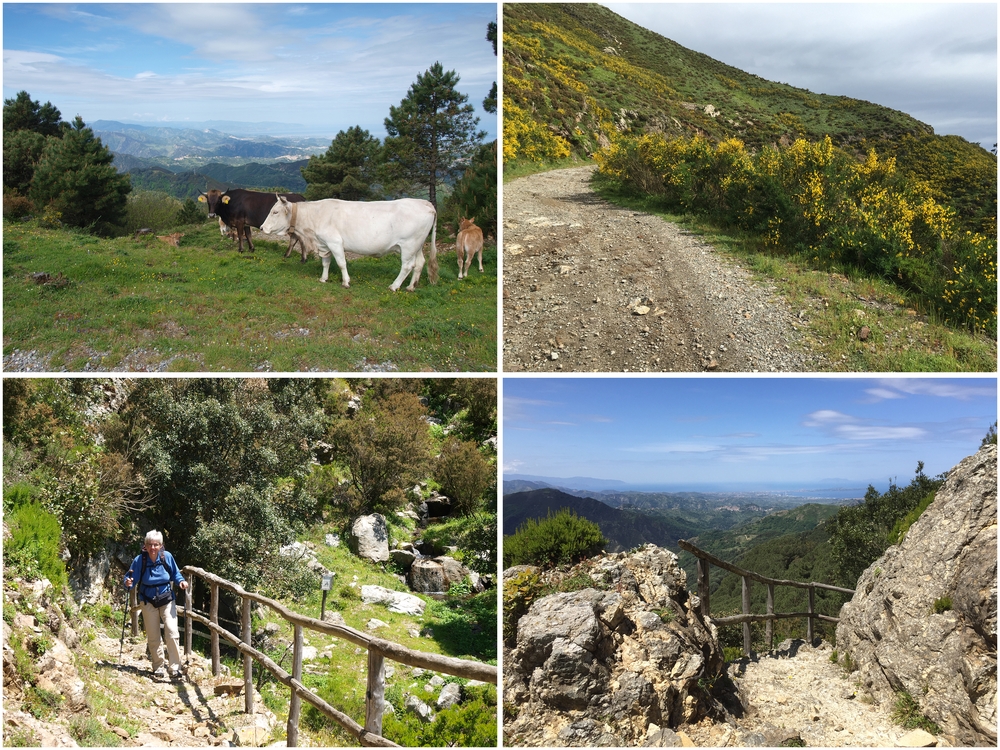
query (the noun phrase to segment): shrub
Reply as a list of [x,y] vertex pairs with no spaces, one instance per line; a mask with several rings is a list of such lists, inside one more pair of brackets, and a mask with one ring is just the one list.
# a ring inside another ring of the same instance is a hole
[[434,469],[434,478],[440,485],[442,493],[451,499],[455,509],[464,515],[470,515],[477,511],[482,504],[483,494],[494,482],[494,469],[481,455],[475,443],[450,437],[443,444]]
[[[128,197],[123,228],[130,234],[141,228],[148,228],[156,232],[163,231],[180,223],[180,215],[183,210],[180,202],[166,193],[155,191],[136,191]],[[205,215],[195,206],[199,221],[204,220]]]
[[99,719],[91,716],[77,716],[70,721],[69,729],[70,733],[82,747],[116,747],[121,746],[121,738],[112,731],[106,728]]
[[411,712],[399,706],[393,714],[386,714],[383,725],[383,735],[404,747],[495,747],[497,743],[496,711],[497,701],[495,685],[463,687],[464,698],[462,702],[437,713],[432,722],[425,722]]
[[888,540],[891,545],[901,543],[912,524],[916,521],[933,501],[935,497],[935,493],[931,492],[914,508],[907,513],[904,517],[897,521],[889,535]]
[[915,293],[923,303],[953,325],[995,333],[997,297],[995,210],[993,219],[971,225],[926,180],[898,172],[895,159],[870,150],[863,159],[834,146],[829,136],[814,144],[800,138],[786,148],[765,147],[752,156],[740,140],[729,138],[713,146],[704,137],[670,138],[658,133],[617,138],[597,155],[601,175],[629,192],[658,197],[666,207],[704,216],[725,227],[743,229],[756,236],[764,248],[796,252],[823,266],[847,265],[884,277]]
[[60,556],[61,527],[56,516],[45,509],[35,500],[28,500],[15,506],[4,518],[12,536],[3,546],[4,565],[10,571],[30,579],[46,578],[59,590],[68,583],[65,565]]
[[354,504],[353,512],[368,513],[379,511],[393,512],[405,502],[405,488],[412,487],[422,476],[430,459],[430,442],[424,409],[415,393],[395,392],[378,402],[369,401],[353,418],[341,420],[332,430],[331,441],[335,447],[337,458],[350,468],[350,494]]
[[538,574],[530,571],[524,571],[505,579],[503,585],[503,639],[510,647],[516,643],[517,624],[521,617],[526,614],[531,604],[540,594],[542,590],[542,585]]
[[590,556],[600,551],[606,542],[597,524],[578,516],[567,507],[553,515],[550,511],[545,520],[528,519],[513,535],[504,537],[504,567],[522,564],[549,566],[572,563]]
[[919,704],[907,691],[898,692],[892,712],[892,719],[906,729],[921,729],[935,735],[940,734],[941,730],[933,721],[921,714]]
[[3,216],[10,219],[19,219],[32,214],[34,211],[34,205],[27,197],[11,192],[5,190],[3,196]]
[[953,606],[952,600],[948,595],[935,600],[933,604],[933,611],[937,614],[943,614],[944,612],[952,610]]

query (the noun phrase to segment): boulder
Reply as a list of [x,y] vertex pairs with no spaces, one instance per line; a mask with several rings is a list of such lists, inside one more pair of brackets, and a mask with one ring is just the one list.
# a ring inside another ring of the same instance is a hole
[[389,560],[389,538],[387,526],[384,517],[378,513],[359,517],[352,523],[348,537],[348,543],[352,552],[359,556],[375,562],[383,562]]
[[458,683],[451,682],[444,685],[437,699],[436,703],[438,710],[443,710],[457,704],[461,701],[462,689]]
[[361,597],[363,602],[370,603],[384,604],[390,611],[410,615],[419,616],[423,614],[426,605],[424,601],[417,596],[404,592],[393,591],[380,586],[370,585],[362,585],[361,590]]
[[421,593],[443,593],[447,592],[452,583],[458,583],[471,576],[470,570],[453,558],[445,556],[441,556],[431,559],[419,559],[413,562],[409,574],[409,583],[412,590]]
[[860,576],[853,599],[842,607],[837,633],[838,648],[856,666],[859,683],[879,702],[892,706],[899,692],[908,692],[924,715],[939,725],[947,745],[997,746],[996,658],[997,630],[997,446],[989,445],[957,464],[920,518],[911,527],[900,544],[891,547]]
[[504,699],[519,706],[517,717],[505,725],[505,735],[513,738],[513,744],[560,746],[615,746],[668,745],[673,741],[672,732],[662,732],[654,738],[647,734],[651,724],[670,729],[702,719],[715,702],[701,686],[721,674],[725,666],[714,625],[702,619],[686,590],[686,579],[673,552],[648,544],[635,552],[604,555],[582,562],[563,576],[577,578],[587,576],[595,583],[592,588],[546,596],[533,602],[516,626],[516,647],[504,654]]
[[406,549],[393,549],[390,553],[390,560],[404,570],[409,570],[417,556],[414,551]]

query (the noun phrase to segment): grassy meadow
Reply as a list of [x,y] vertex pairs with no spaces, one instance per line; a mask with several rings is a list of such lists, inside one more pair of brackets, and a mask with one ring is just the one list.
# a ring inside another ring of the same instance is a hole
[[[256,252],[239,255],[232,241],[220,235],[215,221],[181,228],[185,233],[176,248],[153,237],[103,239],[78,231],[43,228],[37,221],[5,222],[3,237],[4,355],[8,372],[32,367],[7,360],[17,350],[46,371],[233,371],[421,371],[428,372],[495,371],[497,367],[497,256],[495,244],[484,247],[484,275],[474,269],[467,280],[458,281],[453,241],[438,232],[439,284],[430,286],[425,271],[415,293],[387,289],[400,270],[399,255],[348,260],[351,289],[341,287],[335,261],[328,284],[318,283],[322,267],[316,257],[301,265],[297,255],[285,260],[286,242],[255,241]],[[51,283],[39,283],[32,274],[49,273]]]

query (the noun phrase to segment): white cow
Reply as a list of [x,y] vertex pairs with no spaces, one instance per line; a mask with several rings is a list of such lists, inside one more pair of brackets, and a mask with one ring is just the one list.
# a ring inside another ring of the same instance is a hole
[[364,202],[331,199],[292,203],[279,196],[261,227],[263,232],[279,234],[291,233],[304,240],[305,245],[319,254],[323,264],[321,283],[328,280],[331,257],[335,258],[342,274],[342,286],[349,287],[350,278],[347,271],[345,252],[378,257],[397,251],[401,254],[401,271],[389,289],[397,292],[408,274],[413,273],[407,290],[414,291],[424,265],[423,245],[430,233],[431,247],[428,262],[428,274],[432,284],[437,284],[438,268],[436,253],[436,210],[431,202],[416,199]]

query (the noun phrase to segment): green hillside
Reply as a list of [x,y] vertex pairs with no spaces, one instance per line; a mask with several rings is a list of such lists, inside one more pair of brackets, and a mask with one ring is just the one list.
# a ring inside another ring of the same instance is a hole
[[[829,525],[824,523],[811,530],[777,536],[753,547],[732,562],[740,567],[770,578],[808,582],[836,583],[836,575],[831,550]],[[717,581],[712,582],[711,609],[713,615],[737,614],[741,611],[742,584],[739,576],[713,568],[713,573]],[[775,612],[805,612],[808,607],[808,594],[805,589],[775,586]],[[842,605],[850,599],[849,595],[817,589],[815,593],[816,612],[836,617]],[[776,620],[775,627],[776,643],[787,637],[804,637],[805,629],[804,619]],[[760,584],[751,584],[751,612],[763,614],[766,610],[766,587]],[[727,626],[721,635],[724,642],[730,645],[740,642],[741,626]],[[831,640],[836,626],[818,621],[816,628],[817,634]],[[764,625],[755,623],[755,643],[759,646],[761,642],[757,633],[763,633]],[[695,588],[696,580],[689,575],[689,588]]]
[[[714,526],[688,541],[726,561],[734,562],[754,548],[780,537],[811,531],[835,515],[841,506],[816,504],[812,503],[788,510],[779,511],[734,527]],[[681,552],[681,561],[691,580],[696,570],[695,558],[689,553]]]
[[615,509],[595,499],[571,495],[552,488],[545,488],[505,495],[503,509],[503,533],[510,536],[528,519],[542,520],[564,508],[569,508],[578,516],[596,523],[607,540],[606,551],[615,552],[629,549],[647,543],[653,543],[665,547],[675,547],[677,539],[686,537],[697,530],[691,524],[678,523],[676,519],[653,518],[641,511]]
[[[867,139],[895,138],[906,134],[918,136],[934,133],[931,127],[904,113],[861,100],[812,92],[781,83],[775,83],[734,68],[643,28],[596,4],[547,4],[521,3],[504,5],[504,69],[505,141],[509,124],[517,126],[519,113],[530,113],[530,120],[545,125],[568,143],[575,154],[590,154],[605,143],[612,130],[634,132],[656,131],[680,135],[700,134],[714,140],[737,136],[751,147],[801,136],[816,140],[828,134],[838,146]],[[514,108],[514,122],[506,122],[511,104]]]

